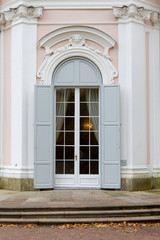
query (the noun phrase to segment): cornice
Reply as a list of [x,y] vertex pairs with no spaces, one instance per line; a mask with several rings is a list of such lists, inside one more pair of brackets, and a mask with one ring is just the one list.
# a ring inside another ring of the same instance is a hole
[[149,10],[145,10],[143,7],[139,7],[134,4],[132,4],[128,6],[116,7],[113,8],[113,13],[115,17],[126,20],[128,19],[143,20],[149,20],[150,18],[151,12],[153,12]]
[[30,19],[34,19],[40,17],[41,17],[43,9],[43,7],[36,7],[30,6],[20,5],[16,8],[10,8],[10,10],[5,12],[5,19],[8,21],[12,21],[16,20],[20,18]]
[[146,9],[149,9],[153,11],[157,11],[157,5],[146,0],[114,0],[116,1],[110,0],[98,0],[100,1],[94,0],[67,0],[69,1],[63,0],[17,0],[13,0],[12,2],[2,6],[1,8],[0,6],[0,11],[8,11],[8,9],[13,8],[15,8],[20,5],[24,5],[28,6],[28,4],[36,7],[38,6],[42,6],[46,9],[112,9],[112,7],[134,4],[140,7],[142,6]]

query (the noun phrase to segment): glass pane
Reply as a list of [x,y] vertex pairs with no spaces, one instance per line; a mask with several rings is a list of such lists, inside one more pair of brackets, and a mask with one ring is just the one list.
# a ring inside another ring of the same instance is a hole
[[65,135],[65,145],[74,145],[74,132],[66,132]]
[[99,162],[97,161],[91,161],[90,164],[90,174],[98,174],[99,172]]
[[74,116],[74,103],[66,103],[65,106],[66,107],[65,112],[66,112],[65,115],[68,116]]
[[80,147],[80,159],[89,159],[89,147]]
[[98,145],[99,143],[99,132],[90,132],[90,145]]
[[56,103],[56,115],[59,116],[64,116],[64,103]]
[[91,156],[89,157],[92,159],[99,159],[99,147],[90,147]]
[[74,118],[65,118],[65,130],[72,130],[70,131],[74,130]]
[[56,161],[56,174],[63,174],[64,172],[64,161]]
[[56,132],[56,145],[64,145],[64,132]]
[[89,102],[89,89],[80,89],[80,101],[83,102]]
[[89,132],[80,132],[80,145],[89,145]]
[[65,159],[74,159],[74,147],[65,147]]
[[68,102],[74,102],[75,100],[75,90],[73,89],[66,89],[65,97],[65,101]]
[[90,103],[90,116],[99,116],[99,104],[97,103]]
[[89,174],[89,162],[85,161],[81,161],[80,164],[80,174]]
[[81,103],[80,106],[80,116],[89,116],[89,110],[88,107],[89,109],[89,104],[85,103]]
[[89,118],[80,118],[80,130],[89,130]]
[[56,89],[56,102],[64,102],[64,89]]
[[56,159],[64,159],[64,147],[60,146],[62,147],[56,146]]
[[99,117],[91,117],[90,120],[90,130],[99,130]]
[[56,130],[60,130],[58,131],[64,130],[64,117],[57,117],[56,120]]
[[90,89],[90,102],[99,102],[99,89]]
[[74,162],[72,161],[66,161],[65,164],[65,174],[74,174]]

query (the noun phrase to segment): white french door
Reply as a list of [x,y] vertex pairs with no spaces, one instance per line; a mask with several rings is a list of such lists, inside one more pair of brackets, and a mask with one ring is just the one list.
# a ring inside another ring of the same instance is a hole
[[99,88],[55,88],[55,101],[56,105],[55,120],[55,154],[54,158],[55,164],[54,183],[55,183],[54,187],[57,188],[100,188],[100,152],[99,145],[100,147],[99,128]]

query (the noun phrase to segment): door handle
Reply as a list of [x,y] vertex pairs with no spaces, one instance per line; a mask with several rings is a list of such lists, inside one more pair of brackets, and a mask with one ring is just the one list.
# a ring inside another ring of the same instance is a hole
[[77,155],[75,155],[75,160],[77,160]]

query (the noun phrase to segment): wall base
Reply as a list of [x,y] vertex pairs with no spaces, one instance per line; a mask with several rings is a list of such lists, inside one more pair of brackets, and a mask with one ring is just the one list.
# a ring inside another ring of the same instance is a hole
[[0,177],[0,188],[8,190],[17,191],[29,191],[34,190],[34,180],[29,178],[25,178],[21,179],[13,178]]
[[121,181],[121,190],[130,191],[143,191],[152,189],[156,188],[160,188],[160,178],[157,178],[151,177],[149,178],[122,178]]
[[[151,177],[152,178],[122,178],[121,181],[121,189],[119,190],[130,191],[143,191],[152,189],[156,189],[160,188],[160,177],[155,178]],[[34,189],[34,180],[29,178],[25,179],[8,178],[4,177],[0,177],[0,188],[3,189],[15,191],[33,191]]]

